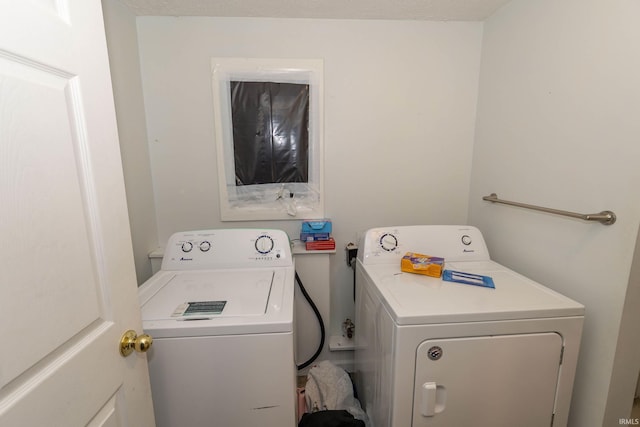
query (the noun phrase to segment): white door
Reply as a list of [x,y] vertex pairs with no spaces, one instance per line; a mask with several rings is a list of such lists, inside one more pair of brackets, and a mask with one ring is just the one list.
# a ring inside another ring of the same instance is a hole
[[119,339],[126,329],[142,330],[139,310],[104,31],[100,0],[0,0],[0,426],[150,426],[154,424],[146,359],[146,355],[137,352],[124,359],[119,352]]

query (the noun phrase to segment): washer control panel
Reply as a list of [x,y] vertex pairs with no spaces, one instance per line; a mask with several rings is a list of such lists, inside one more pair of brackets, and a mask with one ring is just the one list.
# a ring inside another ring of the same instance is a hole
[[414,252],[433,256],[442,257],[450,261],[476,261],[489,260],[489,254],[483,236],[477,228],[470,226],[455,226],[425,225],[423,226],[408,226],[388,227],[371,229],[366,232],[359,245],[358,257],[363,264],[373,264],[400,263],[400,259],[408,252]]
[[201,230],[176,233],[170,237],[166,246],[161,269],[169,270],[236,268],[282,267],[293,266],[290,241],[286,233],[280,230],[240,229],[221,229],[217,230]]

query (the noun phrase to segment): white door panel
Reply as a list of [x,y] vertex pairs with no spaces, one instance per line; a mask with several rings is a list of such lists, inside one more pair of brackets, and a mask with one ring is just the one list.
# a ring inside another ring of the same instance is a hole
[[413,427],[472,425],[478,427],[509,427],[513,426],[544,427],[551,425],[556,392],[562,347],[562,337],[555,333],[528,334],[427,340],[419,345],[416,356],[416,373],[414,393]]
[[[68,79],[53,75],[49,70],[39,70],[30,65],[13,62],[8,58],[0,58],[0,97],[4,111],[0,119],[0,133],[2,140],[0,162],[3,178],[0,182],[3,202],[0,208],[0,215],[5,223],[19,226],[3,228],[2,238],[6,243],[0,249],[0,256],[7,261],[7,267],[0,272],[3,282],[12,285],[3,288],[3,292],[10,292],[2,300],[3,308],[0,312],[0,322],[5,326],[0,333],[1,342],[12,342],[20,351],[13,357],[3,358],[0,382],[1,387],[101,317],[98,278],[88,234],[90,227],[82,208],[85,204],[81,188],[82,182],[78,174],[74,145],[68,112],[72,111],[65,93],[70,83]],[[69,260],[73,260],[73,268],[61,269],[60,266],[69,265]],[[37,100],[39,109],[32,108],[33,100]]]
[[141,330],[141,325],[113,103],[100,1],[77,0],[63,1],[1,1],[0,6],[0,260],[0,383],[0,425],[49,425],[53,426],[106,425],[152,426],[153,419],[145,355],[135,354],[124,360],[117,349],[120,336],[127,329]]

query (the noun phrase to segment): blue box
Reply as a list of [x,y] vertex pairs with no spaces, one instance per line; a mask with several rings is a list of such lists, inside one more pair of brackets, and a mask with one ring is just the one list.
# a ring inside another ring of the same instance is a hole
[[317,220],[306,220],[302,222],[301,233],[332,233],[332,224],[331,220],[327,219],[319,219]]

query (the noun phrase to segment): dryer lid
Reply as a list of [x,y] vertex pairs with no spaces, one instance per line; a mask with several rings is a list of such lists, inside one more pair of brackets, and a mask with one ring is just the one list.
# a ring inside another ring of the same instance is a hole
[[363,267],[373,287],[381,297],[384,304],[397,324],[402,325],[525,319],[547,318],[584,315],[584,306],[493,261],[447,262],[446,268],[471,273],[491,276],[495,284],[495,289],[444,281],[440,278],[401,272],[399,265],[370,265]]

